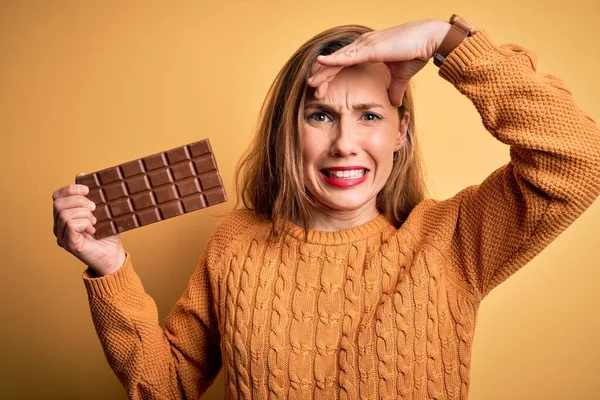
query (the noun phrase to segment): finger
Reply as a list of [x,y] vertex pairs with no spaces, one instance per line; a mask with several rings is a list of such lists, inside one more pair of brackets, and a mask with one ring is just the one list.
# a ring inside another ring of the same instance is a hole
[[55,235],[57,235],[58,221],[62,212],[69,209],[82,208],[86,208],[91,211],[95,210],[96,206],[95,203],[85,197],[78,195],[72,196],[59,198],[53,202],[53,212],[54,224],[53,231]]
[[96,208],[94,202],[90,200],[86,197],[82,195],[73,194],[66,197],[60,197],[56,199],[53,203],[53,215],[55,219],[60,212],[65,209],[72,208],[83,207],[87,207],[93,210]]
[[383,60],[381,54],[377,50],[377,45],[371,41],[364,41],[359,39],[351,44],[329,55],[319,55],[316,60],[319,64],[326,66],[340,66],[345,67],[357,64],[364,63],[382,62]]
[[324,66],[315,61],[312,65],[311,67],[311,71],[310,75],[311,77],[315,75],[320,71],[325,68]]
[[[81,232],[77,232],[76,228],[84,225],[75,220],[68,221],[60,236],[57,237],[60,242],[62,247],[69,250],[73,247],[68,246],[67,237],[69,234],[71,239],[75,239],[76,234],[81,234]],[[82,229],[85,230],[85,228]]]
[[407,82],[402,80],[392,79],[388,93],[390,102],[393,106],[398,107],[402,106],[402,101],[407,84]]
[[97,220],[90,210],[85,208],[80,208],[76,209],[69,209],[62,212],[57,220],[55,231],[55,235],[59,240],[65,235],[64,231],[67,229],[69,221],[76,219],[88,219],[93,226],[97,221]]
[[89,193],[89,189],[87,186],[79,184],[70,184],[59,189],[54,192],[51,199],[55,200],[59,198],[74,195],[86,195]]
[[[92,223],[87,219],[70,219],[67,224],[64,235],[61,241],[63,247],[70,251],[79,251],[81,247],[81,242],[84,238],[83,233],[88,231],[88,227]],[[94,229],[93,227],[90,228]]]
[[72,209],[67,209],[62,211],[57,219],[55,230],[55,234],[58,239],[64,236],[64,230],[69,220],[76,219],[88,219],[93,225],[98,221],[89,208],[74,208]]
[[364,62],[363,58],[364,56],[364,47],[370,45],[372,41],[367,41],[367,34],[363,34],[349,44],[344,46],[333,52],[328,54],[319,54],[315,60],[315,64],[322,67],[333,66],[347,66],[362,62]]
[[315,94],[314,95],[316,99],[322,99],[325,95],[328,88],[328,82],[325,82],[315,90]]
[[317,62],[326,66],[348,66],[368,61],[365,50],[365,46],[357,45],[353,43],[329,55],[321,55],[317,57]]
[[332,81],[335,77],[344,67],[325,67],[317,71],[317,73],[309,78],[307,82],[310,86],[315,87],[319,87],[323,83]]
[[85,232],[92,236],[93,236],[96,231],[95,227],[92,225],[96,222],[92,222],[86,226],[86,228]]

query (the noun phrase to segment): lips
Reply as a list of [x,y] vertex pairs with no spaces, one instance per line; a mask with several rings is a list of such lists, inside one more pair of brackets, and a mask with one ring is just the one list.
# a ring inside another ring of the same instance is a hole
[[367,179],[369,170],[367,168],[360,166],[341,166],[339,167],[333,167],[322,169],[321,174],[325,181],[332,186],[340,188],[352,188],[362,183]]

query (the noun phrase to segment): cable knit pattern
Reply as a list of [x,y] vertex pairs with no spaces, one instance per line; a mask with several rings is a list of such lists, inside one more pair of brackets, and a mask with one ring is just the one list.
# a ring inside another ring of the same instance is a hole
[[534,54],[516,45],[495,46],[483,30],[461,44],[447,59],[439,73],[474,103],[488,132],[510,147],[511,161],[494,172],[479,185],[468,187],[446,201],[426,200],[416,206],[398,230],[382,215],[362,225],[340,232],[309,231],[306,238],[302,229],[288,221],[280,237],[270,235],[271,222],[247,210],[238,210],[223,218],[204,249],[187,288],[161,328],[153,300],[145,293],[128,253],[125,264],[117,273],[96,279],[84,273],[94,323],[109,362],[132,399],[198,399],[222,368],[225,376],[227,399],[467,399],[472,346],[479,303],[491,290],[521,268],[584,212],[600,193],[600,133],[591,118],[577,108],[568,89],[555,77],[537,73]]

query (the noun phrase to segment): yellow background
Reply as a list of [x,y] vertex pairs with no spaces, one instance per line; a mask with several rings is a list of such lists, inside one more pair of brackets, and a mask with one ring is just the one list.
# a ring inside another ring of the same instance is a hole
[[[1,182],[0,399],[122,399],[127,398],[104,358],[91,321],[81,274],[84,265],[56,245],[52,232],[52,191],[73,181],[77,171],[90,172],[204,138],[210,139],[231,200],[234,166],[251,137],[262,100],[275,75],[294,50],[313,35],[331,26],[354,23],[383,28],[420,18],[447,18],[455,11],[489,32],[496,43],[517,42],[539,53],[539,72],[551,72],[565,80],[580,107],[600,121],[598,106],[600,49],[599,1],[577,0],[555,4],[540,0],[470,1],[263,1],[230,2],[0,1],[0,176]],[[480,309],[472,360],[471,399],[600,399],[600,301],[599,202],[595,203],[582,217],[525,268],[490,294]],[[466,186],[481,182],[489,173],[508,161],[508,148],[485,131],[473,106],[449,84],[442,80],[431,63],[415,78],[418,133],[423,144],[431,197],[447,198]],[[219,217],[232,208],[231,202],[124,234],[122,238],[149,293],[156,300],[162,321],[185,287],[199,255]],[[221,398],[223,382],[221,375],[205,398]]]

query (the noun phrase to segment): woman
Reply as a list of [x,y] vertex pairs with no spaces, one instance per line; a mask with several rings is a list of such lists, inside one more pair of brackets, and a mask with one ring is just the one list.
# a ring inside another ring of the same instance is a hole
[[223,366],[228,398],[467,398],[471,350],[477,311],[482,298],[541,251],[600,195],[600,133],[592,120],[576,106],[567,88],[555,77],[537,74],[534,54],[516,45],[495,46],[485,31],[478,31],[458,44],[442,63],[439,73],[474,103],[488,132],[510,146],[511,162],[491,174],[481,185],[469,187],[446,201],[426,200],[420,170],[409,81],[439,49],[451,28],[449,22],[425,19],[376,32],[360,26],[339,27],[321,33],[302,46],[279,73],[264,105],[257,137],[239,168],[240,194],[246,207],[223,218],[208,242],[186,290],[165,322],[164,331],[158,323],[155,302],[147,295],[118,236],[96,241],[92,237],[94,220],[82,186],[69,185],[54,192],[55,232],[59,244],[89,266],[84,276],[94,322],[109,362],[132,398],[199,398]]

